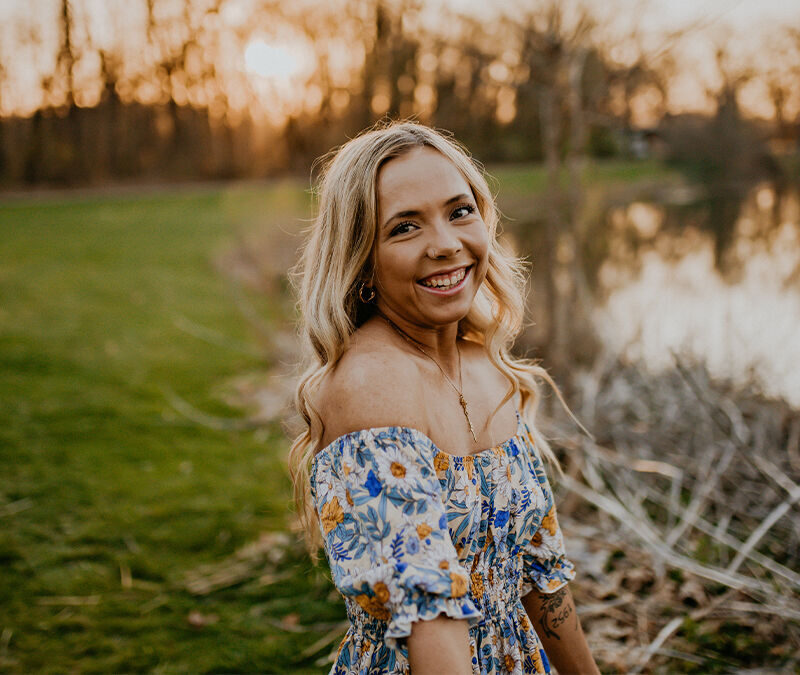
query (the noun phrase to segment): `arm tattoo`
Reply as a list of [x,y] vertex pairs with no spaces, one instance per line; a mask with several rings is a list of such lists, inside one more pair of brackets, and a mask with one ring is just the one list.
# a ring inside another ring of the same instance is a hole
[[541,603],[539,622],[544,631],[545,635],[550,638],[561,639],[558,632],[567,622],[573,613],[573,609],[572,605],[568,600],[567,591],[567,587],[565,587],[551,594],[540,594],[542,602]]

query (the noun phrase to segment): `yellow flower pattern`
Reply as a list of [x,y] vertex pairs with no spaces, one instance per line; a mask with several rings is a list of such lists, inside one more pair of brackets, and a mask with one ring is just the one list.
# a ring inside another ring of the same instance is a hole
[[449,457],[446,453],[438,452],[434,458],[434,465],[436,473],[443,472],[448,470],[450,464]]
[[542,521],[541,527],[548,532],[551,536],[555,536],[558,530],[557,519],[556,520],[555,508],[551,507],[547,514]]
[[474,470],[474,457],[470,455],[466,455],[463,459],[464,466],[466,474],[467,480],[471,482],[473,480]]
[[377,582],[374,589],[376,599],[382,604],[388,603],[389,598],[389,592],[388,588],[385,583],[381,582]]
[[482,597],[484,592],[484,587],[483,578],[480,573],[472,573],[470,576],[471,585],[471,589],[474,596],[478,598]]
[[419,539],[425,539],[432,533],[432,528],[426,523],[422,523],[416,527],[416,531]]
[[336,527],[339,523],[343,522],[344,517],[344,513],[338,501],[338,498],[334,496],[323,508],[320,517],[324,533],[327,534]]
[[386,608],[384,604],[377,600],[377,598],[364,594],[355,595],[355,600],[362,609],[368,614],[373,617],[386,622],[391,616],[390,611]]
[[468,589],[468,585],[466,577],[458,573],[450,572],[451,588],[451,597],[455,598],[459,598],[465,595]]

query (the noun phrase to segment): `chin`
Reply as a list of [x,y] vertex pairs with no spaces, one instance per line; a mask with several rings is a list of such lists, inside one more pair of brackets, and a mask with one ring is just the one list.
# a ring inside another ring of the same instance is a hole
[[444,326],[450,324],[459,322],[467,316],[472,307],[472,301],[466,306],[441,308],[437,311],[420,312],[431,325]]

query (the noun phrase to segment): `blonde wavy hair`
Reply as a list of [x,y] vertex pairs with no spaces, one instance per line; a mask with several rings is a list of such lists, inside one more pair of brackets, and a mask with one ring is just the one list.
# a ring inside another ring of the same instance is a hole
[[320,437],[312,437],[311,428],[323,430],[323,423],[312,403],[313,394],[324,378],[333,370],[347,348],[352,334],[371,315],[371,307],[361,302],[358,293],[360,283],[372,277],[372,255],[377,229],[377,182],[379,170],[388,161],[421,146],[431,147],[450,160],[466,179],[489,233],[488,272],[468,314],[460,321],[458,335],[484,346],[488,358],[509,381],[509,390],[494,412],[513,396],[519,394],[521,414],[532,430],[538,449],[547,459],[555,460],[552,450],[533,422],[541,397],[537,380],[547,381],[563,404],[560,392],[546,371],[535,362],[513,357],[509,350],[523,326],[524,310],[525,264],[497,241],[499,213],[481,166],[450,136],[415,122],[387,122],[365,131],[324,158],[318,188],[318,210],[298,263],[290,274],[299,298],[302,373],[296,390],[295,405],[306,427],[294,440],[289,455],[289,466],[299,517],[311,552],[316,551],[321,543],[316,513],[310,498],[309,471]]

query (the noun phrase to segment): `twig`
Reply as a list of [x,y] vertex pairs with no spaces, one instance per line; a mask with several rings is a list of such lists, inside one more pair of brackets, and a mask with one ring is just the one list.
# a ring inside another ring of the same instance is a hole
[[[682,477],[683,471],[667,462],[638,458],[625,457],[620,453],[600,445],[593,441],[588,439],[580,444],[572,442],[568,444],[576,449],[580,447],[594,456],[615,464],[629,468],[637,472],[646,473],[657,473],[667,477],[674,478]],[[561,445],[567,445],[567,442],[562,441]]]
[[182,315],[180,315],[174,318],[173,323],[177,328],[190,335],[209,344],[226,349],[233,352],[260,359],[263,358],[263,354],[247,343],[233,339],[216,330],[207,327],[197,323]]
[[792,423],[789,432],[787,442],[787,454],[791,467],[796,471],[800,471],[800,419],[795,419]]
[[3,630],[1,635],[0,633],[0,651],[3,655],[7,655],[9,645],[14,631],[6,627]]
[[681,626],[686,617],[676,617],[666,624],[647,648],[636,666],[629,672],[634,673],[638,673],[642,671],[644,667],[652,657],[662,646],[671,635]]
[[343,629],[346,630],[349,625],[349,622],[342,622],[322,637],[303,650],[300,654],[300,659],[308,658],[329,644],[335,641],[341,637]]
[[282,631],[290,633],[297,634],[309,632],[312,628],[296,623],[290,623],[285,620],[280,620],[276,618],[267,616],[261,619],[267,624]]
[[636,598],[633,594],[627,593],[622,596],[614,599],[608,602],[581,606],[577,609],[577,613],[582,617],[592,616],[596,614],[602,614],[606,612],[610,609],[635,602]]
[[95,594],[96,595],[82,596],[49,596],[37,598],[37,605],[56,605],[79,606],[97,605],[100,601],[101,597]]
[[707,659],[698,656],[694,654],[691,654],[673,649],[664,648],[662,647],[657,650],[656,654],[675,658],[699,665],[702,665],[706,663]]
[[169,596],[161,594],[147,602],[142,605],[139,610],[142,615],[146,614],[166,604],[169,600]]
[[130,568],[126,563],[121,561],[119,562],[120,576],[120,582],[122,587],[126,589],[132,588],[133,582],[132,576]]
[[773,509],[757,528],[751,534],[726,570],[729,575],[735,573],[747,557],[749,553],[758,543],[777,521],[787,513],[793,504],[800,500],[800,488],[797,493]]
[[769,614],[797,621],[800,621],[800,611],[782,606],[775,606],[756,603],[751,603],[740,601],[727,603],[726,607],[714,611],[714,613],[726,609],[737,612],[764,614]]
[[767,459],[759,455],[755,455],[752,459],[755,464],[766,476],[770,478],[788,493],[792,499],[796,499],[800,494],[800,487],[793,481],[778,467]]
[[32,507],[33,507],[34,503],[30,498],[23,498],[0,506],[0,517],[10,516]]
[[161,391],[169,403],[174,409],[188,419],[204,427],[224,431],[239,431],[256,429],[264,425],[254,419],[224,418],[210,415],[200,410],[165,386]]
[[[721,476],[727,467],[736,449],[735,445],[729,444],[720,460],[715,465],[710,477],[705,481],[696,483],[701,487],[692,498],[690,505],[683,517],[666,538],[667,546],[672,547],[679,540],[686,530],[690,528],[699,516],[700,512],[708,497],[719,482]],[[707,473],[702,470],[701,475]]]

